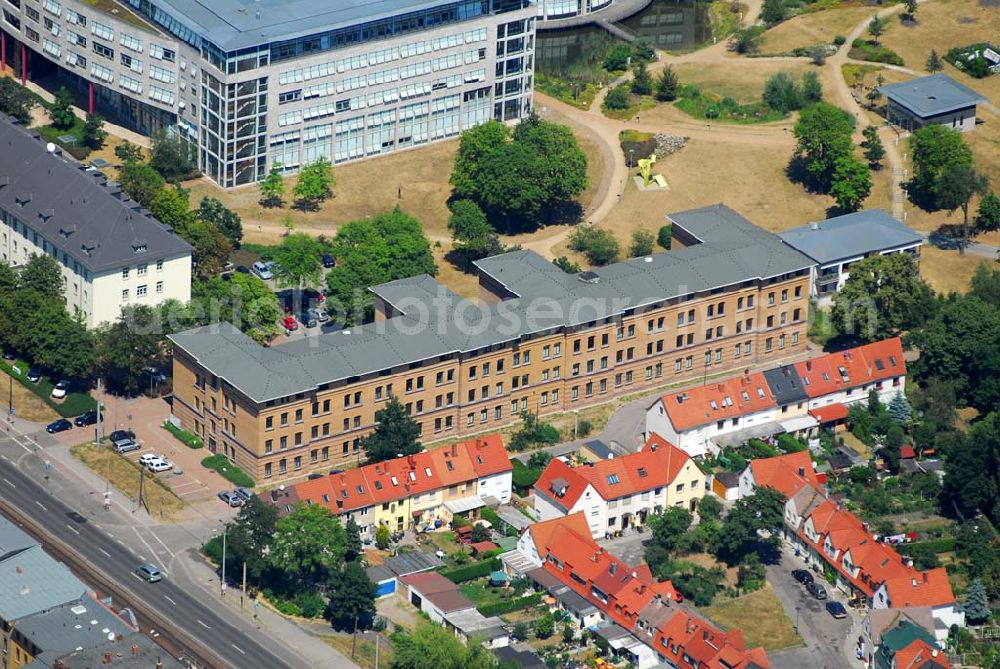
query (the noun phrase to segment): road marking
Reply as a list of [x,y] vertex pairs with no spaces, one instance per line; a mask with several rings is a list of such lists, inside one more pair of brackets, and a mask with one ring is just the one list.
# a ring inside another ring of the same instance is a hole
[[239,647],[234,644],[231,644],[232,647],[239,652],[244,655],[245,655],[245,651],[243,650]]
[[1,458],[5,461],[9,462],[9,459],[4,455],[0,454],[0,458]]
[[206,629],[211,629],[210,626],[209,626],[199,619],[197,619],[198,624],[199,624]]
[[11,482],[11,481],[4,477],[3,480],[6,483],[11,487],[14,488],[16,488],[15,484]]
[[47,508],[39,501],[35,500],[35,502],[39,507],[43,509],[43,511],[47,511]]
[[138,580],[139,580],[142,582],[144,582],[144,578],[143,580],[139,575],[134,572],[130,572],[131,575]]
[[153,533],[152,535],[154,539],[156,539],[170,555],[171,557],[175,557],[175,553],[161,540],[157,534]]
[[154,560],[158,561],[158,565],[163,572],[164,566],[163,562],[158,560],[159,556],[158,555],[156,550],[149,544],[135,526],[131,528],[136,535],[149,550],[154,557]]
[[77,530],[77,529],[72,526],[68,524],[67,523],[67,528],[74,533],[78,535],[82,534]]
[[176,606],[176,602],[169,596],[168,595],[164,595],[165,599],[171,603],[172,605]]
[[100,547],[97,549],[107,557],[110,558],[112,557],[110,553],[109,553],[104,549]]

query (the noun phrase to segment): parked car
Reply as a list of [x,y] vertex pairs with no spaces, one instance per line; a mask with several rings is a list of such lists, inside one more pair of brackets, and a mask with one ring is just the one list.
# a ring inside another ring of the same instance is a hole
[[291,315],[287,315],[282,319],[281,324],[284,329],[289,332],[295,331],[298,329],[299,325],[295,317]]
[[61,399],[66,397],[69,391],[70,383],[64,379],[56,383],[51,392],[51,397],[57,399]]
[[221,491],[217,496],[229,506],[234,508],[242,506],[243,500],[235,492],[229,491]]
[[325,323],[329,321],[330,317],[326,310],[322,308],[312,308],[308,310],[308,314],[312,317],[316,319],[320,323]]
[[2,355],[3,359],[9,361],[13,360],[17,357],[14,352],[10,350],[4,350]]
[[156,473],[167,471],[173,468],[173,465],[169,461],[159,458],[147,464],[147,467],[151,472]]
[[130,430],[115,430],[108,436],[109,440],[113,443],[118,441],[129,440],[134,440],[135,436],[134,432]]
[[272,265],[271,263],[258,261],[253,263],[251,268],[253,273],[263,280],[269,280],[273,278],[273,274],[271,270]]
[[72,429],[72,424],[69,420],[62,418],[51,423],[46,427],[46,431],[51,434],[60,432]]
[[136,569],[136,573],[144,580],[149,583],[154,583],[162,580],[162,574],[158,568],[150,564],[143,564]]
[[320,321],[315,317],[314,310],[311,309],[305,312],[304,312],[299,315],[299,320],[305,327],[309,328],[313,328],[318,326]]
[[809,571],[802,569],[796,569],[791,572],[791,574],[795,580],[803,584],[808,584],[814,581],[813,575]]
[[152,366],[145,366],[142,371],[144,378],[155,383],[161,383],[167,378],[158,367]]
[[833,601],[826,602],[825,608],[832,617],[836,619],[842,619],[847,617],[847,611],[842,603]]
[[233,492],[238,496],[245,502],[247,502],[255,495],[250,489],[243,487],[236,487]]
[[235,268],[235,272],[237,273],[244,274],[251,274],[251,273],[250,269],[245,266],[241,265],[240,265]]
[[[79,416],[74,420],[74,424],[79,427],[94,425],[98,422],[98,412],[96,409],[92,409]],[[103,422],[103,414],[100,417]]]
[[142,466],[147,466],[151,463],[158,460],[162,460],[163,458],[153,453],[142,454],[138,459],[138,463]]
[[329,253],[324,253],[322,256],[323,267],[328,269],[337,266],[334,257]]
[[814,581],[806,584],[806,589],[816,600],[823,600],[827,599],[827,593],[823,585]]
[[41,378],[41,372],[35,367],[30,367],[27,373],[26,377],[30,382],[34,383],[38,383]]
[[124,439],[113,443],[113,448],[117,453],[122,454],[137,450],[141,448],[140,444],[130,439]]

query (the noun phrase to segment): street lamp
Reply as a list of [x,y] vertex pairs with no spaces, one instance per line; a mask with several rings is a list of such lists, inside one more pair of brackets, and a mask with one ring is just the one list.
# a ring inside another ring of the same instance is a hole
[[579,409],[573,409],[572,412],[574,416],[574,422],[573,439],[576,440],[578,433],[578,423]]
[[799,630],[799,620],[800,606],[796,605],[795,608],[796,615],[795,630],[797,633]]
[[633,165],[633,161],[634,149],[629,148],[629,169],[631,169]]
[[[221,520],[218,522],[223,523],[222,532],[223,547],[220,586],[220,594],[225,597],[226,587],[226,538],[228,527],[228,525]],[[213,535],[219,530],[215,529],[212,530]]]

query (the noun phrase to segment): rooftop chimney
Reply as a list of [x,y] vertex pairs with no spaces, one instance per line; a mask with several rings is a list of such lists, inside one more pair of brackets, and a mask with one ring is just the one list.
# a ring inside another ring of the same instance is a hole
[[928,571],[927,573],[926,571],[922,573],[923,578],[923,582],[926,583],[928,582]]
[[812,368],[812,360],[806,360],[805,364],[806,366],[806,370],[811,372]]
[[453,443],[451,447],[451,453],[452,457],[457,457],[457,444]]
[[138,645],[134,643],[131,647],[131,653],[134,657],[135,656],[139,655],[140,649]]
[[102,664],[103,664],[107,665],[111,663],[112,657],[112,653],[108,652],[104,652],[102,660]]

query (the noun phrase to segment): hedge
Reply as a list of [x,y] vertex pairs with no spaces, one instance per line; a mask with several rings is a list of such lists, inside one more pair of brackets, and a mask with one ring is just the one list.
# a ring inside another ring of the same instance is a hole
[[920,542],[911,543],[900,546],[900,550],[906,551],[918,547],[926,549],[934,553],[941,553],[950,552],[955,550],[955,537],[941,537],[941,538]]
[[177,439],[192,449],[199,449],[203,447],[203,442],[197,435],[177,427],[168,420],[163,423],[163,428],[169,432]]
[[491,572],[500,570],[502,566],[501,561],[497,558],[491,559],[473,563],[449,570],[440,571],[441,575],[457,584],[476,579],[488,576]]
[[534,486],[541,474],[541,470],[530,468],[515,458],[511,460],[513,468],[512,479],[512,483],[515,488],[519,490],[524,490],[529,489]]
[[223,455],[217,454],[204,458],[200,463],[205,467],[215,471],[228,480],[238,486],[251,488],[255,486],[254,480]]
[[543,593],[535,593],[523,597],[477,606],[477,611],[481,614],[486,617],[496,616],[510,613],[538,605],[542,599]]

